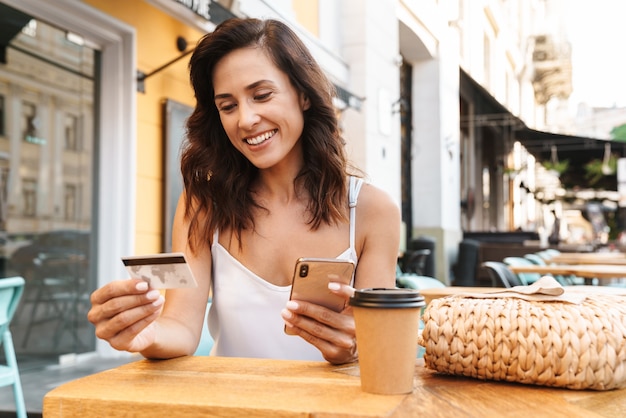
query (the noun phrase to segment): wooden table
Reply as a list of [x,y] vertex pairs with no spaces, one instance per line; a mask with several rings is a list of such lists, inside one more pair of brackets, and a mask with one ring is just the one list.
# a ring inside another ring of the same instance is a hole
[[595,264],[626,265],[626,254],[621,252],[595,252],[593,253],[563,253],[554,256],[547,262],[554,264]]
[[[426,304],[427,304],[434,299],[443,297],[463,294],[468,293],[482,293],[502,290],[506,290],[505,288],[485,287],[473,287],[451,286],[428,289],[423,289],[418,292],[424,297]],[[626,297],[626,288],[605,286],[576,285],[574,286],[564,286],[566,292],[580,292],[588,294],[597,294],[601,293],[619,295]]]
[[508,266],[509,269],[515,273],[538,273],[544,275],[548,274],[559,275],[572,275],[588,279],[594,279],[603,280],[619,278],[626,278],[626,265],[594,264],[563,265],[553,264],[547,265],[532,265]]
[[610,391],[576,391],[440,375],[425,368],[420,358],[415,370],[415,389],[412,394],[387,396],[362,393],[356,365],[335,366],[322,362],[289,361],[196,356],[162,361],[142,360],[66,383],[46,394],[43,403],[44,418],[105,416],[109,418],[136,416],[155,418],[162,417],[270,417],[274,418],[301,417],[323,418],[452,416],[457,417],[515,416],[552,417],[626,417],[626,389]]

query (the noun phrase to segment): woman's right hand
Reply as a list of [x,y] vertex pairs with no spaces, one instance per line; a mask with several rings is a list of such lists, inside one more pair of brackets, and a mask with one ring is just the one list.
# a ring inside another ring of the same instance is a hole
[[87,315],[88,320],[95,326],[95,333],[98,338],[108,341],[111,346],[118,350],[133,352],[139,352],[144,350],[154,343],[156,335],[155,331],[156,325],[155,321],[159,316],[165,299],[158,290],[149,289],[147,282],[135,279],[112,281],[91,294],[91,308]]

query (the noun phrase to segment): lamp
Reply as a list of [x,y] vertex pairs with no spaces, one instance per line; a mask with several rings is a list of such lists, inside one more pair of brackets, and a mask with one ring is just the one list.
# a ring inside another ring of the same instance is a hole
[[179,51],[184,53],[147,74],[137,69],[137,91],[145,94],[145,80],[155,74],[159,72],[188,55],[195,50],[191,48],[189,51],[185,51],[188,44],[184,37],[178,36],[176,40],[176,46]]

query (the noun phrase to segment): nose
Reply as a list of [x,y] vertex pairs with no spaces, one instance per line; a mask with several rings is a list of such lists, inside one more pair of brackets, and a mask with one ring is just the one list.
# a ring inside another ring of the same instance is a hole
[[239,120],[238,124],[241,129],[249,129],[260,121],[260,117],[256,110],[254,104],[245,102],[239,104]]

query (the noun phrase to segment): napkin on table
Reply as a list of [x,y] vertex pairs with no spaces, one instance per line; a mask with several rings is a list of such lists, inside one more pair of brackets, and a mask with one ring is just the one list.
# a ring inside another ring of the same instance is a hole
[[476,298],[492,298],[509,297],[523,299],[529,301],[539,301],[550,302],[555,301],[579,304],[585,300],[586,296],[584,293],[576,292],[567,292],[552,276],[544,276],[535,282],[526,286],[517,286],[502,290],[496,290],[477,293],[466,293],[458,294],[457,296]]

